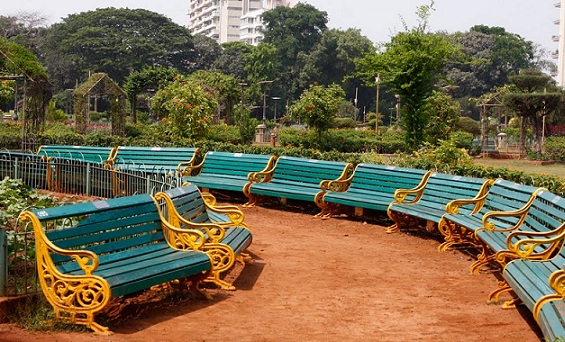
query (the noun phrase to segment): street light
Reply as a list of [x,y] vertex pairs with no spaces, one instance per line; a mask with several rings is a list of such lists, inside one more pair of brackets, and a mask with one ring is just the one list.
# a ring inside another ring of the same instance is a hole
[[276,125],[277,111],[277,101],[281,99],[280,97],[271,97],[271,99],[275,101],[275,102],[274,119]]
[[375,132],[378,136],[378,130],[379,112],[379,100],[380,84],[381,80],[380,78],[380,74],[377,74],[376,78],[375,76],[376,90],[376,115]]
[[400,122],[400,95],[398,94],[395,95],[397,101],[396,106],[396,118],[397,126]]
[[[263,90],[263,109],[262,124],[265,125],[266,119],[266,87],[264,87]],[[261,81],[257,82],[257,84],[270,84],[280,79],[278,78],[274,78],[276,79]]]

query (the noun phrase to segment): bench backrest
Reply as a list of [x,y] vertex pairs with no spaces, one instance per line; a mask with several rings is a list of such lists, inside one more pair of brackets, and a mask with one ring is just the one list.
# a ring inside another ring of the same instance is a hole
[[281,180],[319,185],[322,180],[334,180],[343,177],[347,177],[347,173],[352,169],[352,164],[344,162],[327,161],[285,156],[278,157],[274,171],[273,180]]
[[350,189],[358,189],[378,192],[379,193],[387,193],[393,195],[397,189],[411,189],[417,186],[421,182],[423,178],[429,171],[417,169],[391,166],[374,164],[370,164],[360,163],[355,169],[350,187]]
[[111,159],[116,149],[112,147],[78,146],[55,145],[41,145],[37,153],[37,154],[41,156],[74,160],[87,162],[107,164]]
[[[196,186],[192,184],[190,184],[165,191],[165,194],[171,199],[178,214],[185,219],[194,223],[202,223],[207,222],[209,218],[204,201],[200,192]],[[171,218],[166,211],[166,207],[162,207],[165,217],[168,217],[171,223]]]
[[[48,240],[58,247],[73,250],[89,250],[100,256],[116,252],[166,241],[164,237],[159,214],[155,203],[150,195],[144,194],[101,201],[74,204],[44,209],[37,209],[32,211],[44,228],[49,227],[45,234]],[[78,267],[76,263],[69,263],[65,269],[65,264],[71,261],[70,257],[57,254],[51,254],[52,259],[55,264],[66,271],[71,271],[68,267]]]
[[[480,194],[486,193],[488,184],[486,179],[446,174],[435,172],[430,175],[427,181],[424,188],[423,194],[418,203],[424,205],[445,207],[450,202],[457,199],[470,199]],[[460,210],[466,210],[463,206]]]
[[[483,206],[478,214],[483,215],[492,211],[504,211],[502,212],[515,211],[524,208],[540,189],[540,188],[521,184],[501,179],[497,179],[490,188]],[[514,216],[497,216],[497,220],[504,222],[512,226],[519,221],[520,217]]]
[[213,174],[242,177],[246,178],[250,172],[260,172],[265,170],[274,163],[275,157],[268,155],[237,153],[209,151],[204,157],[201,174]]
[[520,227],[520,230],[546,232],[560,227],[565,221],[565,199],[546,190],[541,190],[538,194],[528,210],[528,213],[524,221]]
[[155,147],[147,147],[119,146],[117,149],[114,160],[114,167],[126,169],[132,169],[151,172],[162,173],[166,173],[178,170],[180,163],[193,163],[195,156],[199,148]]

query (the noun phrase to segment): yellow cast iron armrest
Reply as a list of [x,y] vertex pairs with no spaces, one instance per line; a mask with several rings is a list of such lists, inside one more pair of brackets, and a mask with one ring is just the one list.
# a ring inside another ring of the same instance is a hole
[[172,225],[164,219],[164,218],[160,213],[163,231],[168,243],[172,248],[182,250],[202,250],[202,248],[206,242],[205,234],[196,229],[185,229],[180,227],[176,227]]
[[200,164],[196,165],[192,165],[192,161],[179,163],[177,167],[178,171],[184,176],[191,176],[196,171],[200,171],[203,165],[204,161],[204,159]]
[[[509,232],[515,230],[522,224],[525,219],[529,209],[531,205],[536,198],[538,193],[547,189],[543,188],[539,188],[533,193],[528,201],[522,208],[512,211],[506,211],[508,212],[500,211],[492,211],[485,214],[482,219],[484,228],[479,229],[481,230],[486,229],[486,230],[500,232]],[[497,229],[494,223],[488,220],[493,217],[520,217],[517,223],[513,226],[509,228],[503,229]]]
[[234,205],[221,205],[223,206],[216,205],[216,200],[215,196],[207,192],[202,192],[201,195],[208,209],[210,209],[217,212],[221,212],[224,213],[224,209],[226,211],[234,211],[242,213],[238,206]]
[[25,211],[20,214],[20,219],[24,222],[31,222],[33,227],[36,241],[36,245],[41,245],[45,248],[38,248],[41,250],[36,250],[37,256],[42,255],[43,262],[47,263],[49,269],[53,272],[58,272],[49,255],[49,252],[55,253],[61,255],[68,256],[75,260],[79,266],[85,273],[85,275],[91,276],[94,271],[98,268],[99,264],[98,256],[93,252],[86,250],[71,250],[63,249],[54,245],[46,236],[41,223],[37,217],[32,213],[28,211]]
[[353,178],[353,173],[352,175],[345,179],[331,180],[324,180],[320,183],[320,187],[323,191],[342,192],[347,190]]
[[[194,223],[183,218],[178,212],[171,199],[164,193],[156,193],[153,198],[157,207],[162,223],[166,224],[166,226],[175,228],[176,229],[180,229],[188,232],[186,228],[181,228],[182,225],[186,226],[202,235],[202,239],[206,242],[206,239],[202,232],[197,229],[204,230],[213,241],[220,240],[225,236],[225,232],[224,228],[216,224]],[[168,218],[165,218],[159,204],[160,200],[164,200],[167,207]],[[167,231],[163,230],[166,236]],[[170,242],[167,235],[167,240]]]
[[446,213],[451,214],[458,214],[460,207],[474,204],[474,207],[470,214],[473,215],[479,212],[483,207],[485,202],[488,195],[488,190],[490,186],[494,183],[494,180],[490,179],[485,181],[481,188],[475,197],[471,199],[460,199],[454,200],[450,202],[446,205]]
[[268,182],[272,179],[274,172],[274,168],[272,169],[267,171],[257,172],[252,172],[248,174],[248,180],[253,183],[264,183]]
[[405,203],[408,204],[415,203],[419,201],[423,195],[424,188],[432,172],[428,171],[423,177],[419,184],[415,187],[411,189],[397,189],[394,194],[394,203],[403,203],[407,196],[411,195],[415,195],[414,199]]
[[535,319],[539,322],[538,318],[541,310],[542,306],[548,302],[555,300],[561,300],[565,299],[565,270],[557,270],[550,275],[548,279],[549,286],[555,290],[555,294],[550,294],[540,298],[536,303],[532,311]]
[[[514,231],[507,236],[506,243],[509,250],[520,256],[520,258],[525,259],[529,258],[534,252],[536,248],[542,245],[549,245],[542,251],[536,251],[535,255],[542,255],[549,257],[555,250],[560,249],[565,238],[565,224],[562,224],[561,226],[553,230],[545,232],[519,231]],[[511,241],[517,241],[514,243]]]

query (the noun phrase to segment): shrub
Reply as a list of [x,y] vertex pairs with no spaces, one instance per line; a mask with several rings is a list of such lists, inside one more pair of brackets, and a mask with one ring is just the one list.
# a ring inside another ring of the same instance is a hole
[[454,142],[456,148],[464,148],[470,151],[472,147],[472,142],[474,137],[473,134],[461,131],[457,131],[450,134],[450,140]]
[[544,145],[544,158],[559,161],[565,161],[565,138],[561,137],[553,137],[545,139]]
[[473,135],[473,136],[477,136],[480,135],[480,126],[479,122],[476,121],[471,118],[467,117],[460,117],[456,125],[461,131],[469,133]]
[[338,129],[349,128],[351,129],[357,127],[357,122],[353,119],[348,117],[345,117],[341,118],[337,118],[334,120],[334,124],[333,127]]

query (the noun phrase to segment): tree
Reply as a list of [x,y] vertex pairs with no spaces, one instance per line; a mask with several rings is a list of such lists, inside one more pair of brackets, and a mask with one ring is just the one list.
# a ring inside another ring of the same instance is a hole
[[460,117],[460,107],[459,103],[453,100],[450,95],[444,91],[434,90],[430,96],[426,100],[422,108],[422,110],[428,118],[428,124],[425,129],[425,136],[428,142],[434,145],[438,145],[441,140],[446,140],[449,135],[456,126]]
[[521,138],[522,151],[525,151],[526,124],[526,120],[530,119],[533,130],[533,144],[532,149],[537,155],[541,155],[542,151],[543,117],[557,108],[562,100],[562,92],[557,90],[551,77],[538,70],[532,69],[523,69],[521,73],[510,77],[511,84],[514,86],[514,91],[504,96],[504,104],[515,111],[518,115],[522,117]]
[[133,71],[151,66],[173,67],[182,72],[189,72],[194,64],[194,49],[191,36],[188,29],[174,23],[168,18],[156,13],[141,9],[124,9],[106,8],[70,15],[63,19],[62,23],[55,24],[49,28],[45,49],[47,65],[51,74],[64,84],[57,84],[60,90],[73,87],[76,75],[85,75],[89,72],[104,72],[120,84]]
[[194,45],[194,56],[193,61],[191,66],[191,70],[208,70],[212,68],[214,64],[217,59],[222,53],[222,49],[220,45],[213,39],[209,37],[202,35],[195,35],[192,40]]
[[535,50],[534,45],[531,41],[527,41],[519,35],[507,32],[503,27],[490,27],[483,25],[477,25],[471,28],[471,31],[480,32],[494,37],[495,43],[494,51],[492,56],[493,62],[501,67],[506,73],[506,75],[514,74],[518,74],[521,69],[530,67],[534,57]]
[[144,92],[149,92],[148,96],[152,96],[155,91],[173,81],[175,76],[178,74],[178,71],[172,68],[158,67],[149,67],[138,71],[135,71],[126,78],[123,88],[127,95],[130,104],[133,124],[137,122],[137,107],[138,95]]
[[321,140],[322,133],[332,127],[335,118],[339,111],[345,95],[344,91],[339,86],[334,84],[325,86],[314,84],[304,91],[298,100],[289,107],[288,113],[292,119],[300,118],[317,132],[318,142],[322,141]]
[[211,123],[214,114],[218,104],[212,93],[206,91],[200,86],[181,77],[177,77],[174,81],[162,89],[161,88],[153,98],[152,108],[159,116],[163,118],[167,133],[178,137],[185,138],[194,139],[205,136],[207,129]]
[[357,68],[359,75],[363,76],[367,84],[375,84],[375,75],[380,74],[383,82],[395,93],[399,95],[403,104],[401,124],[404,130],[405,140],[408,146],[414,150],[426,140],[424,135],[430,119],[423,109],[427,98],[437,86],[442,71],[446,64],[455,56],[457,49],[444,35],[427,33],[427,23],[433,3],[431,5],[421,6],[416,13],[420,19],[418,26],[400,33],[393,37],[389,43],[384,44],[384,51],[380,53],[373,53],[367,54],[357,62]]
[[240,42],[229,42],[221,45],[222,49],[223,49],[221,54],[215,61],[212,67],[219,70],[224,73],[242,81],[247,79],[247,74],[245,70],[246,62],[246,56],[250,55],[252,51],[253,46]]
[[316,45],[320,40],[323,32],[328,21],[327,12],[320,11],[311,5],[303,3],[299,3],[292,8],[282,6],[266,12],[262,15],[265,25],[264,38],[263,42],[271,44],[277,48],[279,61],[282,67],[277,76],[281,79],[279,83],[290,95],[291,98],[301,93],[301,88],[298,83],[300,72],[300,66],[297,62],[300,53],[308,54]]
[[224,116],[228,124],[233,124],[233,117],[232,113],[235,105],[239,100],[241,95],[241,90],[239,86],[239,81],[231,76],[226,75],[219,71],[215,71],[199,70],[187,77],[187,81],[196,84],[216,99],[218,107],[215,108],[216,113],[218,113],[218,121],[221,117],[222,109],[223,109]]
[[[354,98],[356,93],[356,89],[360,89],[362,93],[368,92],[368,89],[362,88],[362,80],[355,77],[348,77],[355,73],[355,60],[362,57],[363,55],[375,51],[372,42],[366,37],[361,35],[359,29],[350,29],[343,31],[336,29],[332,29],[323,31],[322,37],[309,54],[301,54],[301,60],[300,64],[304,66],[300,74],[299,84],[301,89],[314,82],[323,85],[329,85],[333,83],[342,84],[348,98]],[[375,97],[370,96],[372,100]]]

